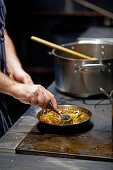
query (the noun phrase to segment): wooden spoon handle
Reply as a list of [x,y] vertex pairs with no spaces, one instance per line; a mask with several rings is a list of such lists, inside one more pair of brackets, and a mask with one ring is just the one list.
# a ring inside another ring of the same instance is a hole
[[96,58],[90,57],[75,51],[69,49],[58,45],[50,42],[34,36],[31,36],[31,40],[41,43],[52,48],[53,48],[66,52],[66,53],[74,55],[79,58],[83,59],[94,60],[99,60]]

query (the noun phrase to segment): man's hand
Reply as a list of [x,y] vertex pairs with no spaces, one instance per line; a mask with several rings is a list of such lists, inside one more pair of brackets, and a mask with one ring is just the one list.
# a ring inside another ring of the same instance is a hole
[[15,98],[26,104],[28,104],[32,105],[37,106],[37,105],[43,108],[47,108],[46,107],[50,101],[52,105],[55,110],[57,111],[57,103],[54,95],[45,89],[43,86],[39,85],[29,85],[18,83],[16,83],[13,87],[12,93],[11,95]]
[[3,93],[4,93],[13,97],[26,104],[29,104],[35,106],[39,106],[43,108],[47,108],[46,107],[50,101],[53,107],[56,111],[58,110],[57,107],[57,103],[54,95],[47,90],[42,86],[40,85],[28,84],[18,83],[17,81],[13,80],[1,72],[0,73],[0,92]]

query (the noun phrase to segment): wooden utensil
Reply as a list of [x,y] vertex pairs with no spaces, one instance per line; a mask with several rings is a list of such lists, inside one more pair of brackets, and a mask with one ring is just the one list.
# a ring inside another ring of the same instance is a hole
[[60,50],[72,55],[75,55],[77,58],[91,60],[99,60],[96,58],[90,57],[86,55],[80,53],[69,49],[56,44],[50,42],[34,36],[31,36],[31,40],[38,42],[50,47]]

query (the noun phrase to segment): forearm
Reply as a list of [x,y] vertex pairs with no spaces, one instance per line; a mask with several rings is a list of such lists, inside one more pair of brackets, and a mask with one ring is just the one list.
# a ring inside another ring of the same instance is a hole
[[7,71],[10,78],[13,79],[18,82],[26,84],[33,84],[33,82],[30,76],[30,75],[27,74],[22,67],[22,66],[17,56],[16,51],[14,45],[12,41],[8,35],[6,30],[4,31],[5,43],[6,55],[6,59]]
[[17,55],[14,44],[13,43],[6,30],[4,31],[5,43],[6,55],[7,57],[6,58],[7,66],[12,67],[22,67],[22,66],[17,56]]
[[15,93],[14,90],[16,88],[14,88],[17,83],[13,80],[12,80],[6,75],[1,72],[0,73],[0,93],[5,93],[5,94],[13,96],[13,93]]

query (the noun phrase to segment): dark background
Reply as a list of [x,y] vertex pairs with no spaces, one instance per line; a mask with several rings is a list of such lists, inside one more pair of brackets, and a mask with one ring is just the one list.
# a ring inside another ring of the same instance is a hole
[[[39,44],[30,40],[30,36],[34,35],[49,41],[59,44],[67,43],[76,41],[80,37],[95,37],[99,38],[104,37],[112,37],[112,20],[77,3],[72,0],[35,0],[31,1],[27,0],[21,0],[17,1],[13,0],[4,0],[7,8],[7,13],[6,24],[7,30],[15,45],[17,52],[18,56],[22,63],[24,68],[32,77],[35,83],[41,84],[46,88],[54,79],[54,57],[48,54],[52,49],[41,44]],[[112,12],[113,10],[113,5],[112,0],[87,0],[90,2],[94,3],[99,6]],[[91,29],[93,29],[93,35],[91,30]],[[101,35],[98,33],[101,32]],[[103,31],[102,33],[101,28]]]

